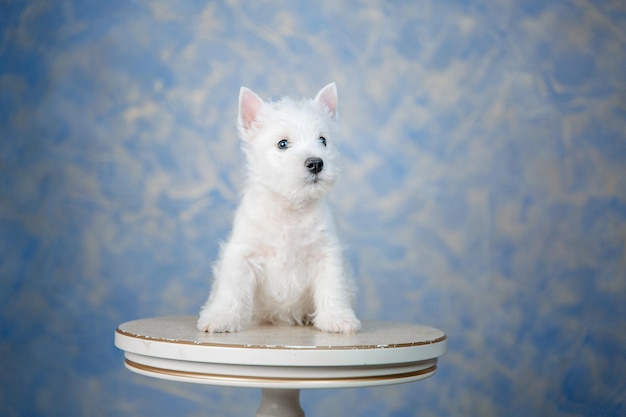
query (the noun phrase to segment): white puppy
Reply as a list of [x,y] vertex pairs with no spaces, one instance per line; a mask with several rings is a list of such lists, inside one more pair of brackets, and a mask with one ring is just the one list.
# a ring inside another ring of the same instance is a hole
[[324,198],[332,188],[338,175],[337,125],[337,92],[335,84],[331,83],[319,91],[315,99],[292,100],[286,97],[275,103],[266,103],[249,89],[242,87],[239,96],[238,128],[247,160],[248,176],[235,217],[231,237],[222,245],[220,256],[214,267],[214,280],[211,293],[201,312],[197,325],[199,330],[211,332],[236,332],[251,322],[284,323],[303,325],[311,323],[322,331],[350,333],[359,331],[360,324],[351,307],[353,285],[347,275],[331,212]]

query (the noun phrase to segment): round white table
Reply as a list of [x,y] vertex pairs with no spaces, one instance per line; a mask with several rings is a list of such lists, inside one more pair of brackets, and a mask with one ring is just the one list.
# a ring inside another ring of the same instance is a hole
[[130,370],[143,375],[169,380],[214,385],[261,388],[263,392],[261,404],[257,412],[258,417],[273,416],[277,417],[304,416],[299,401],[299,389],[362,387],[403,383],[421,380],[433,376],[437,367],[437,358],[446,353],[447,337],[442,331],[427,326],[383,321],[363,321],[361,332],[354,334],[336,334],[322,332],[311,326],[289,326],[255,325],[236,333],[207,333],[196,330],[196,316],[182,317],[160,317],[130,321],[120,325],[115,332],[115,345],[125,352],[125,365]]

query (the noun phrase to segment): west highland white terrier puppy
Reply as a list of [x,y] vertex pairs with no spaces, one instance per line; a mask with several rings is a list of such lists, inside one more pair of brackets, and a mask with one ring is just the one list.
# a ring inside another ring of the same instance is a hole
[[251,322],[280,323],[301,325],[310,324],[325,332],[354,333],[361,328],[351,306],[354,289],[346,270],[332,215],[325,198],[335,183],[338,175],[337,124],[337,90],[334,82],[319,91],[314,99],[294,100],[286,97],[277,102],[265,102],[249,89],[242,86],[239,96],[238,128],[247,162],[248,176],[234,220],[231,236],[222,246],[219,258],[213,267],[214,279],[210,296],[201,311],[197,326],[199,330],[210,332],[237,332]]

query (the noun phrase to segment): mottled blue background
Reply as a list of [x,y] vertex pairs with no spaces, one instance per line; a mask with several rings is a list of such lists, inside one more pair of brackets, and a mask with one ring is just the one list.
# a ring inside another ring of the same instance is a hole
[[344,175],[331,200],[359,285],[358,314],[363,318],[407,321],[440,327],[449,334],[449,350],[434,378],[418,383],[383,388],[306,391],[301,400],[309,416],[626,416],[626,3],[620,0],[522,0],[306,2],[96,1],[0,1],[0,7],[0,414],[4,416],[253,416],[261,394],[257,390],[211,387],[161,381],[136,375],[122,368],[122,353],[113,346],[113,330],[123,321],[149,316],[195,314],[207,295],[218,244],[227,235],[242,179],[242,159],[235,127],[239,86],[246,85],[263,97],[312,95],[334,79],[339,87]]

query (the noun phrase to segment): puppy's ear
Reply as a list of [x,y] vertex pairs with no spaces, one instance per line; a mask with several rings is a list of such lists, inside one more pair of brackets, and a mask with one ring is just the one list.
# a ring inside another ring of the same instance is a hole
[[337,105],[338,101],[337,94],[337,90],[335,82],[331,82],[319,91],[315,98],[316,102],[321,104],[327,108],[333,119],[336,119],[338,115],[337,112]]
[[248,132],[259,115],[260,111],[264,104],[263,100],[251,90],[245,87],[241,87],[239,95],[239,106],[238,125],[240,130],[244,137],[246,137]]

